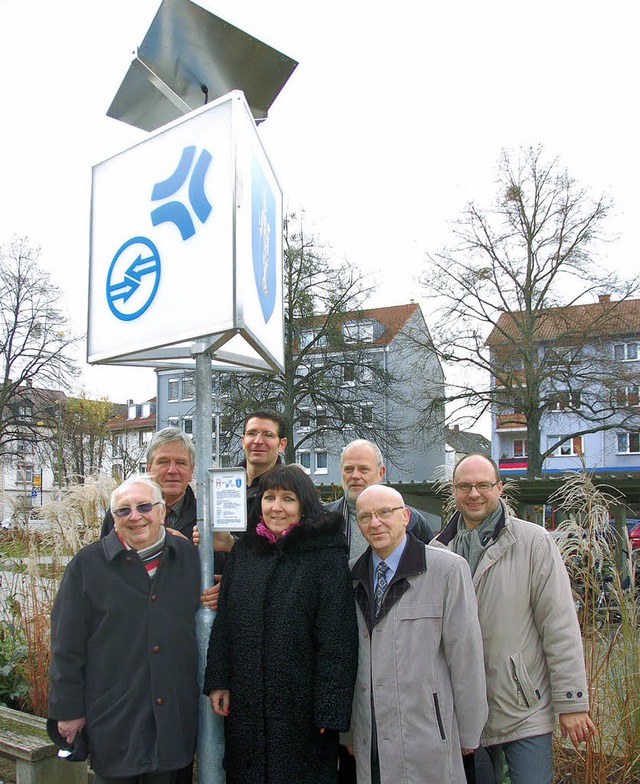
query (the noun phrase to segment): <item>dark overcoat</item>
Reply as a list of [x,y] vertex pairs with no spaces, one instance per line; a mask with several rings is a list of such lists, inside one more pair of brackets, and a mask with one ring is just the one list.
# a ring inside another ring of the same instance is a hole
[[150,579],[136,551],[126,549],[113,530],[108,536],[83,548],[68,564],[53,606],[51,621],[51,678],[49,696],[49,718],[68,721],[85,716],[92,768],[101,775],[114,778],[182,768],[193,759],[198,713],[197,656],[194,622],[200,594],[200,573],[197,551],[190,542],[167,532],[161,561],[154,579]]
[[357,664],[357,622],[341,516],[327,513],[318,521],[305,520],[274,544],[251,530],[234,546],[223,576],[218,613],[213,625],[209,647],[204,690],[230,689],[230,714],[225,721],[225,766],[228,784],[322,784],[336,781],[338,732],[348,730]]

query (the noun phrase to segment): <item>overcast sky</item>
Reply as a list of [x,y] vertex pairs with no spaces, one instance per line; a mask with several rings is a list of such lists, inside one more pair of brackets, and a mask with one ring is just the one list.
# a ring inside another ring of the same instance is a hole
[[[609,264],[620,270],[637,270],[636,232],[639,211],[638,78],[636,3],[542,0],[534,4],[497,0],[449,2],[334,0],[308,4],[299,0],[206,0],[202,6],[300,62],[259,131],[283,190],[287,210],[305,209],[308,222],[339,259],[347,258],[381,283],[373,305],[402,304],[425,295],[415,280],[423,269],[425,253],[447,243],[450,225],[470,198],[484,202],[492,198],[496,163],[502,148],[541,143],[549,156],[557,156],[579,183],[613,198],[617,208],[609,226],[620,238],[606,249]],[[144,138],[145,133],[105,116],[126,71],[134,48],[141,43],[160,3],[155,0],[0,0],[1,143],[0,148],[0,242],[22,234],[41,247],[43,263],[65,294],[65,305],[79,333],[86,329],[91,166]],[[154,371],[84,366],[82,382],[90,394],[103,394],[118,402],[130,397],[140,401],[155,394]],[[428,323],[430,306],[422,304]]]

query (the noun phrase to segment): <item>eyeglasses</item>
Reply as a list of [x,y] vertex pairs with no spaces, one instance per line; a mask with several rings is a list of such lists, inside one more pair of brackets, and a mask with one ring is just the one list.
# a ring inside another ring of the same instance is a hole
[[[157,502],[147,502],[139,504],[135,507],[138,514],[148,514],[152,509],[156,505],[165,503],[162,501]],[[125,518],[130,516],[132,512],[132,507],[121,507],[114,510],[113,514],[120,518]]]
[[455,484],[454,487],[457,492],[461,494],[469,494],[474,487],[479,493],[486,493],[491,491],[500,481],[493,482],[493,483],[487,481],[485,482],[481,482],[474,484],[464,482]]
[[405,509],[404,505],[392,508],[385,507],[371,512],[364,512],[358,513],[356,517],[358,524],[365,525],[370,523],[374,515],[382,522],[385,522],[389,520],[394,512],[400,509]]
[[275,439],[280,440],[280,435],[272,431],[263,431],[251,430],[244,433],[245,438],[255,439],[260,435],[263,439],[268,440],[273,440]]

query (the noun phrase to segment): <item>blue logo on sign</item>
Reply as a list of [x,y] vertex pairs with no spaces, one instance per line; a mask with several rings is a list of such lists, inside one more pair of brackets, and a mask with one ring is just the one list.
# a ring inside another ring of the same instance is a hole
[[[115,254],[108,271],[106,285],[107,302],[111,311],[116,318],[127,321],[136,319],[146,311],[156,295],[160,280],[161,262],[157,247],[150,239],[137,235],[124,243]],[[187,146],[182,151],[179,163],[170,177],[154,185],[151,197],[152,202],[170,199],[188,180],[188,200],[195,217],[204,225],[213,209],[204,192],[204,181],[213,156],[204,148],[196,159],[196,146]],[[182,202],[174,199],[163,203],[151,211],[150,216],[153,227],[166,223],[173,223],[179,231],[183,241],[195,235],[195,227],[191,212]]]
[[[203,225],[206,221],[212,208],[204,192],[204,180],[213,156],[206,150],[203,150],[197,160],[190,177],[188,191],[189,201],[196,216]],[[165,222],[174,223],[180,232],[183,241],[188,239],[196,233],[192,217],[187,207],[179,201],[174,200],[165,203],[155,209],[151,213],[152,224],[156,226]],[[186,181],[191,171],[196,149],[195,146],[187,146],[182,152],[181,158],[175,171],[169,178],[155,185],[152,194],[152,201],[167,199],[178,191]]]
[[134,237],[123,244],[116,253],[111,263],[107,277],[106,290],[107,300],[110,310],[118,319],[127,321],[136,319],[146,311],[155,296],[159,285],[161,265],[158,250],[152,241],[144,237]]
[[268,322],[273,313],[275,307],[276,287],[276,241],[275,218],[276,209],[275,198],[258,161],[254,158],[252,170],[252,243],[254,276],[260,303],[265,322]]
[[242,485],[242,480],[239,478],[238,477],[235,481],[236,487],[240,488]]

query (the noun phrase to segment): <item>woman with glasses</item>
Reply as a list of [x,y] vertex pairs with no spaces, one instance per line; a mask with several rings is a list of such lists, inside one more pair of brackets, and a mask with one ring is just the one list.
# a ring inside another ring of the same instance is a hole
[[357,662],[357,627],[342,516],[323,510],[312,481],[298,465],[273,467],[261,477],[257,503],[249,516],[247,533],[233,548],[222,579],[218,613],[211,632],[204,688],[216,713],[225,717],[225,771],[228,784],[337,782],[338,733],[348,730]]

